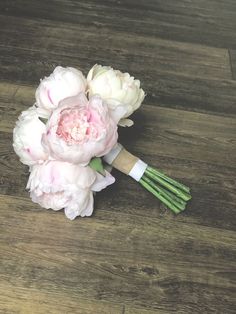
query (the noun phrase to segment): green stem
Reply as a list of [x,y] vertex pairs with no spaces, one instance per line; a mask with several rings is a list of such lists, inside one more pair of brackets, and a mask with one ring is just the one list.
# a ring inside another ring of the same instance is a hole
[[159,187],[160,188],[164,190],[166,194],[167,194],[174,200],[181,205],[185,207],[186,205],[186,201],[183,200],[171,192],[163,188]]
[[142,178],[146,183],[147,183],[153,188],[157,191],[171,203],[175,206],[182,211],[184,210],[186,206],[186,202],[183,201],[175,196],[173,193],[169,192],[162,188],[158,186],[152,181],[147,177],[144,174]]
[[162,178],[166,181],[179,188],[184,191],[184,192],[189,193],[190,191],[189,187],[186,186],[181,183],[180,183],[173,179],[160,172],[156,169],[149,166],[148,165],[147,170],[156,175]]
[[156,197],[162,202],[170,209],[175,213],[177,214],[180,213],[180,210],[166,199],[158,192],[153,188],[146,182],[142,179],[140,179],[139,183],[146,189]]
[[191,199],[191,195],[179,189],[175,186],[171,185],[171,184],[160,177],[156,175],[151,172],[149,171],[151,170],[146,169],[145,174],[148,177],[152,179],[160,184],[170,191],[172,192],[185,201],[187,201]]

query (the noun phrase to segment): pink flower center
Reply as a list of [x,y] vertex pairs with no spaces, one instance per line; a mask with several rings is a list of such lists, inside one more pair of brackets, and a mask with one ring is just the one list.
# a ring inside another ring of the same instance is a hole
[[87,109],[75,108],[70,109],[65,109],[61,111],[60,118],[57,129],[56,134],[70,144],[83,143],[90,139],[94,139],[98,138],[99,134],[96,124],[100,120],[96,113],[92,112]]

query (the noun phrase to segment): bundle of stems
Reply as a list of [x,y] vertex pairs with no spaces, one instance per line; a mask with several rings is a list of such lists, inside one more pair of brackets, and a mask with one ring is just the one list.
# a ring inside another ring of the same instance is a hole
[[188,187],[170,178],[164,174],[153,167],[147,166],[147,167],[142,177],[139,182],[142,186],[156,197],[171,210],[176,214],[177,214],[185,210],[188,201],[191,199],[190,190]]
[[[190,190],[188,187],[174,180],[155,168],[148,165],[137,157],[133,155],[125,149],[122,145],[118,143],[104,158],[105,162],[123,173],[130,176],[140,183],[143,187],[151,193],[163,203],[172,211],[177,214],[185,210],[188,201],[191,199]],[[98,171],[97,163],[95,168]],[[100,167],[102,167],[102,163],[100,161]]]

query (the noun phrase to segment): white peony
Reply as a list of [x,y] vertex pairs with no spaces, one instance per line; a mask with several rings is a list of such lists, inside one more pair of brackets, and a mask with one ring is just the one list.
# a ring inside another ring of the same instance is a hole
[[37,89],[35,94],[37,106],[40,108],[40,114],[47,118],[48,118],[52,111],[57,108],[60,101],[68,97],[74,96],[82,92],[85,92],[87,87],[87,82],[81,71],[71,67],[65,67],[57,66],[51,75],[41,80],[40,84]]
[[13,147],[16,153],[20,158],[21,162],[27,165],[32,165],[44,161],[48,157],[41,144],[42,136],[46,131],[46,127],[44,123],[39,120],[39,117],[36,106],[32,106],[27,110],[22,112],[18,119],[15,127],[13,131]]
[[113,109],[117,106],[122,104],[125,109],[125,113],[119,123],[120,125],[125,126],[130,126],[134,123],[131,119],[125,119],[130,116],[133,112],[139,108],[141,104],[144,99],[145,95],[144,91],[140,87],[140,81],[135,79],[128,73],[123,73],[108,66],[94,65],[87,75],[89,97],[98,94],[108,103],[109,107]]

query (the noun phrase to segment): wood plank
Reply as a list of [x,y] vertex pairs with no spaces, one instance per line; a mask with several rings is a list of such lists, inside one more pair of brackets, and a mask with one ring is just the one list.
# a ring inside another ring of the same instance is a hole
[[[156,314],[157,312],[157,311],[153,310],[154,311],[150,310],[146,310],[142,309],[138,308],[140,309],[129,307],[125,307],[125,312],[123,313],[128,314]],[[168,312],[161,310],[158,309],[158,310],[158,314],[160,313],[161,314],[168,314]]]
[[229,49],[231,50],[229,50],[230,60],[231,66],[232,76],[235,81],[236,79],[236,50]]
[[13,84],[5,82],[0,82],[0,130],[8,132],[12,132],[16,122],[17,118],[21,113],[22,111],[27,109],[32,106],[35,102],[35,92],[36,88],[32,86],[26,86],[17,84]]
[[[177,75],[171,75],[160,73],[146,73],[140,74],[146,93],[147,91],[146,103],[153,105],[157,104],[166,107],[198,112],[202,113],[217,114],[220,116],[235,116],[236,86],[236,82],[232,80],[224,80],[220,81],[216,80],[209,80],[200,78]],[[155,86],[153,88],[153,82],[155,82]]]
[[[148,71],[137,69],[130,72],[141,80],[143,88],[147,94],[144,105],[155,105],[172,108],[205,113],[216,114],[222,116],[236,116],[236,110],[235,104],[236,100],[236,82],[233,80],[211,80],[175,74],[170,74],[156,71]],[[17,75],[17,68],[12,72],[13,67],[3,70],[2,75],[7,81],[0,81],[0,90],[5,94],[8,87],[9,89],[9,97],[5,96],[1,98],[1,106],[4,107],[10,100],[16,103],[23,102],[26,108],[35,102],[34,95],[36,87],[41,77],[50,74],[54,67],[53,61],[46,68],[42,65],[35,68],[31,66],[27,69],[27,76]],[[13,78],[19,79],[17,83],[10,83]],[[26,82],[34,77],[35,82],[28,83]],[[12,89],[14,93],[18,88],[18,94],[12,95]],[[81,69],[77,63],[71,65]],[[68,67],[68,63],[61,64]],[[25,92],[25,96],[19,95]],[[87,61],[84,65],[88,67]],[[22,96],[25,99],[21,101]],[[26,97],[30,95],[28,99]]]
[[140,0],[139,2],[132,0],[127,1],[105,0],[101,1],[91,0],[85,2],[77,1],[53,0],[47,3],[42,4],[35,0],[23,0],[19,1],[15,0],[7,3],[1,3],[1,12],[16,17],[22,16],[35,19],[46,19],[63,23],[81,24],[87,27],[91,25],[97,27],[100,34],[107,29],[134,34],[132,35],[140,34],[187,42],[201,43],[211,46],[236,49],[235,36],[235,32],[236,22],[234,13],[236,9],[234,0],[225,0],[223,4],[220,0],[206,1],[202,0],[180,1],[152,1]]
[[[235,206],[236,200],[235,187],[236,155],[235,134],[236,126],[235,119],[182,111],[149,106],[143,106],[134,118],[135,126],[129,129],[120,129],[120,141],[131,151],[147,162],[165,171],[169,175],[187,184],[192,188],[193,200],[184,214],[177,216],[177,220],[195,224],[200,224],[229,229],[235,229]],[[115,172],[117,179],[116,184],[97,196],[98,206],[109,207],[111,211],[123,211],[124,206],[127,213],[147,216],[160,217],[164,212],[165,219],[172,219],[172,214],[162,208],[156,199],[129,178]],[[27,167],[20,163],[11,146],[12,138],[12,123],[18,117],[8,114],[9,127],[4,122],[0,140],[0,146],[2,153],[0,157],[2,178],[1,193],[12,195],[27,195],[25,189],[28,173]],[[24,97],[24,92],[18,95]],[[127,190],[127,183],[130,188]]]
[[[227,116],[236,114],[236,82],[231,79],[231,72],[228,51],[224,49],[217,49],[199,45],[185,44],[163,40],[129,35],[125,36],[121,33],[112,32],[109,30],[98,36],[102,39],[98,43],[96,29],[79,26],[59,24],[54,22],[28,20],[21,18],[14,20],[10,17],[2,17],[2,25],[1,39],[5,47],[0,47],[1,57],[1,79],[16,82],[20,84],[38,84],[41,77],[50,74],[55,66],[59,64],[66,66],[70,65],[82,69],[85,74],[94,63],[110,64],[124,71],[128,71],[141,80],[143,87],[147,94],[146,103],[163,105],[164,106],[202,112],[216,113]],[[11,27],[5,27],[7,19],[12,19]],[[77,33],[83,34],[78,40],[74,39]]]
[[2,281],[0,284],[1,293],[0,300],[0,313],[9,314],[43,314],[47,313],[54,314],[66,313],[91,314],[97,313],[106,314],[122,314],[122,306],[113,303],[96,301],[89,299],[83,299],[77,295],[73,295],[65,296],[62,290],[46,292],[40,289],[35,289],[31,287],[23,287],[12,282],[6,281]]
[[[78,295],[83,299],[106,301],[115,304],[122,303],[130,307],[171,312],[176,309],[187,312],[191,308],[198,312],[203,311],[210,313],[216,310],[224,310],[232,314],[232,305],[234,301],[234,290],[233,271],[235,255],[235,233],[228,231],[176,222],[124,214],[106,211],[97,211],[92,219],[78,219],[73,222],[65,221],[63,214],[40,210],[36,204],[33,212],[30,200],[18,197],[1,196],[1,248],[2,252],[0,273],[4,284],[14,278],[14,285],[26,290],[31,289],[37,294],[38,289],[49,294],[49,300],[57,293],[65,295],[65,308],[72,297]],[[195,303],[196,298],[203,301]],[[222,302],[216,302],[220,297]],[[185,259],[181,259],[184,253]],[[227,255],[227,263],[224,262]]]
[[[24,63],[34,71],[33,66],[38,67],[43,65],[47,68],[48,63],[65,62],[69,62],[68,56],[71,56],[73,61],[78,64],[81,59],[82,65],[87,70],[91,64],[98,62],[114,65],[126,71],[134,70],[138,67],[147,71],[153,70],[153,64],[159,72],[174,72],[201,77],[225,79],[232,79],[228,51],[225,49],[219,49],[204,46],[159,39],[140,35],[136,36],[116,32],[109,29],[99,33],[99,41],[97,40],[98,32],[97,28],[70,24],[66,25],[56,22],[41,20],[32,20],[21,18],[17,18],[0,16],[1,35],[0,40],[4,43],[4,47],[1,47],[2,63],[2,68],[18,69],[18,76],[23,74],[22,69],[19,65]],[[34,81],[36,77],[32,73],[30,79]],[[24,78],[29,78],[30,72],[26,76],[24,72]],[[6,26],[6,19],[11,26]],[[76,39],[78,33],[81,35]],[[9,60],[9,51],[11,57]],[[33,40],[36,36],[37,40]]]
[[[1,72],[0,91],[0,277],[0,314],[57,313],[163,314],[178,313],[234,313],[236,308],[235,297],[236,223],[236,178],[236,107],[235,52],[236,0],[186,0],[174,1],[152,0],[118,0],[86,1],[62,0],[41,1],[31,0],[0,1],[0,68]],[[20,163],[12,148],[12,130],[19,113],[33,104],[35,90],[40,78],[50,73],[56,65],[73,66],[86,72],[95,62],[112,66],[131,73],[140,80],[147,95],[144,105],[133,117],[135,124],[131,129],[119,129],[120,140],[130,151],[191,187],[193,198],[185,212],[176,217],[133,180],[115,171],[116,183],[95,196],[95,210],[92,217],[71,222],[65,218],[63,211],[57,212],[43,209],[31,201],[25,188],[28,177],[28,168]]]

